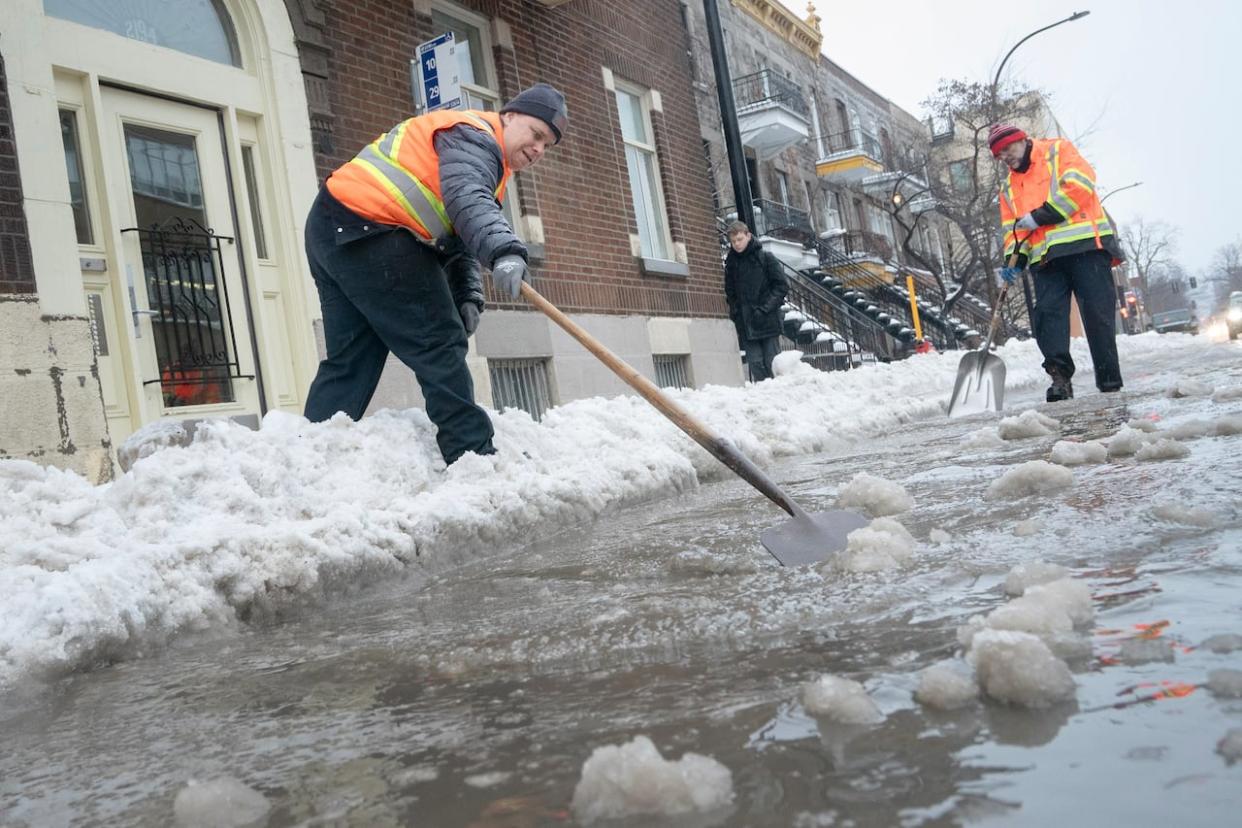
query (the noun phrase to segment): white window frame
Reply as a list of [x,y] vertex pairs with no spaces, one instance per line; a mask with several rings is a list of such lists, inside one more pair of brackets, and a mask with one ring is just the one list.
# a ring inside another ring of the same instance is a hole
[[[617,108],[619,132],[620,128],[620,109],[615,94],[625,93],[638,99],[646,134],[653,143],[644,143],[626,138],[621,134],[624,148],[632,148],[651,157],[652,175],[651,188],[653,219],[658,226],[659,239],[663,246],[661,251],[642,249],[640,235],[636,244],[632,244],[639,258],[668,261],[677,261],[675,247],[671,234],[669,216],[663,193],[662,174],[659,151],[654,142],[655,137],[651,116],[652,109],[658,109],[658,93],[628,81],[614,79],[614,104]],[[631,205],[636,223],[640,221],[636,196],[631,192]],[[628,159],[626,166],[628,179]]]
[[[461,82],[462,90],[477,99],[492,104],[491,111],[498,110],[501,104],[498,83],[498,75],[493,60],[493,46],[490,20],[458,5],[440,0],[432,3],[432,11],[453,18],[478,30],[480,40],[479,47],[481,53],[483,69],[488,76],[485,80],[498,85],[489,86],[476,83]],[[472,108],[468,99],[466,108]],[[435,30],[436,35],[442,33]]]
[[[472,108],[474,100],[486,105],[480,108],[495,112],[503,105],[499,87],[499,75],[493,59],[493,38],[492,23],[488,18],[453,3],[437,0],[432,5],[432,11],[454,19],[472,27],[479,33],[479,48],[482,58],[483,70],[492,86],[463,82],[459,85],[467,97],[464,102],[465,108]],[[504,215],[519,238],[526,242],[543,243],[541,226],[522,214],[517,193],[517,172],[510,179],[502,205]],[[433,24],[433,30],[437,34],[442,34]]]

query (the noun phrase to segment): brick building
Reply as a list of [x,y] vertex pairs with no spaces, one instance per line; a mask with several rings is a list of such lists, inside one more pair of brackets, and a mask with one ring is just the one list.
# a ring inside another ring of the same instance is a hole
[[[529,83],[546,80],[566,92],[571,123],[565,142],[510,186],[506,209],[536,255],[536,287],[644,373],[666,384],[740,383],[742,377],[732,325],[725,316],[710,186],[707,182],[682,6],[661,0],[617,4],[600,0],[411,0],[402,4],[305,0],[184,0],[112,6],[84,0],[6,0],[11,22],[0,45],[5,68],[0,131],[0,375],[6,376],[0,454],[70,467],[99,480],[111,474],[112,447],[149,422],[225,417],[252,424],[271,409],[299,412],[318,360],[320,313],[301,245],[301,223],[324,175],[415,109],[410,63],[420,43],[449,30],[457,40],[464,89],[474,107],[493,108]],[[548,405],[626,388],[541,315],[493,297],[469,356],[481,402],[539,412]],[[419,404],[414,377],[403,368],[386,372],[374,406]]]

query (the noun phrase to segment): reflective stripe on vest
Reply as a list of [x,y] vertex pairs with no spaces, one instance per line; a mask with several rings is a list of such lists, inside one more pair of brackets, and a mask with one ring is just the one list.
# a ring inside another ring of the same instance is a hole
[[[1065,219],[1078,219],[1039,227],[1028,236],[1021,236],[1029,246],[1027,259],[1033,265],[1041,261],[1051,249],[1057,245],[1094,239],[1097,249],[1104,249],[1100,236],[1114,234],[1114,229],[1099,204],[1095,186],[1087,175],[1073,169],[1061,172],[1063,138],[1047,141],[1036,141],[1031,164],[1037,163],[1036,155],[1043,154],[1040,170],[1047,171],[1047,190],[1039,189],[1046,203]],[[1027,183],[1021,194],[1023,202],[1020,206],[1014,192],[1013,184],[1016,176],[1022,176],[1019,181],[1025,180],[1032,170],[1025,174],[1009,173],[1001,184],[1002,218],[1008,210],[1011,222],[1019,213],[1033,211],[1031,185]],[[1002,229],[1004,233],[1004,256],[1012,255],[1019,238],[1011,224],[1007,223]],[[1067,182],[1072,182],[1088,192],[1082,204],[1076,203],[1064,189],[1062,178]]]
[[[349,169],[359,172],[376,185],[397,205],[407,224],[421,238],[429,243],[455,232],[441,197],[435,191],[399,161],[402,143],[407,137],[411,119],[400,124],[361,150],[356,157],[342,167],[342,171]],[[470,123],[500,141],[492,124],[471,112],[459,112],[460,123]],[[502,197],[507,181],[508,166],[505,162],[504,172],[493,196],[499,201]],[[348,198],[337,195],[347,207],[353,207]]]

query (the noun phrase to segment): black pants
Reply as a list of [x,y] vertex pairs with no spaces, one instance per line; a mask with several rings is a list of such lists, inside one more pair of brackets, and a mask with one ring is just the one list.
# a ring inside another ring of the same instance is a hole
[[773,336],[759,339],[747,339],[742,341],[742,347],[745,352],[745,359],[751,381],[757,382],[774,377],[772,366],[775,357],[779,351],[779,336]]
[[1052,260],[1035,270],[1036,305],[1034,311],[1034,330],[1038,345],[1044,358],[1043,366],[1049,373],[1056,371],[1069,379],[1076,371],[1070,352],[1070,303],[1072,294],[1077,300],[1094,368],[1096,386],[1102,390],[1113,390],[1121,387],[1122,381],[1115,338],[1115,311],[1116,295],[1112,279],[1109,253],[1091,251]]
[[366,222],[343,208],[324,188],[307,218],[305,238],[310,268],[320,296],[326,351],[308,395],[304,415],[313,422],[321,422],[341,410],[356,420],[362,417],[373,395],[390,351],[414,371],[425,401],[427,415],[437,427],[437,443],[447,464],[469,451],[484,454],[495,453],[490,416],[474,402],[472,381],[466,365],[467,337],[437,253],[405,229]]

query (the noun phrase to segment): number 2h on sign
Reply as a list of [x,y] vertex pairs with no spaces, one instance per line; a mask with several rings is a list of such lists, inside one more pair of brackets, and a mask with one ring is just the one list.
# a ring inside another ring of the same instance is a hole
[[427,111],[448,108],[460,108],[462,101],[457,57],[453,35],[451,31],[418,46],[417,83],[422,92],[422,100]]

